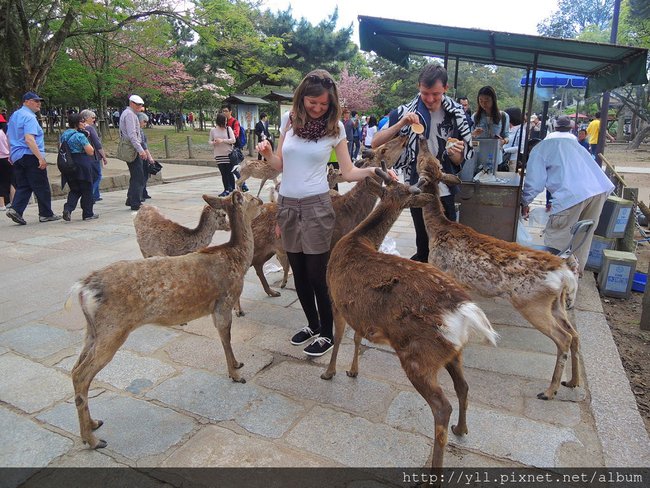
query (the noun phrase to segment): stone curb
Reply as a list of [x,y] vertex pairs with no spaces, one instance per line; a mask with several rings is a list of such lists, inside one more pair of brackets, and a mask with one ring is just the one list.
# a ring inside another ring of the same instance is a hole
[[610,329],[605,317],[593,273],[586,273],[580,282],[579,295],[575,312],[575,325],[579,333],[585,379],[589,386],[591,408],[596,424],[596,431],[603,450],[604,461],[607,467],[643,467],[650,466],[650,440],[639,411]]

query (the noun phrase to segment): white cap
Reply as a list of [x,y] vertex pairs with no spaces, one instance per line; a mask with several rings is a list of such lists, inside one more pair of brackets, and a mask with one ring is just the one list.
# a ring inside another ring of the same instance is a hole
[[140,96],[136,95],[131,95],[129,99],[129,101],[134,103],[144,105],[144,101],[143,100]]

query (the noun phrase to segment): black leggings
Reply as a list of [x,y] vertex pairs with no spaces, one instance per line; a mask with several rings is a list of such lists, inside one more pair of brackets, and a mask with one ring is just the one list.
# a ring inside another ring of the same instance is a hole
[[235,176],[232,172],[234,165],[229,162],[227,163],[219,163],[218,167],[221,174],[222,182],[225,190],[232,191],[235,189]]
[[287,253],[290,265],[293,272],[296,291],[310,328],[315,331],[320,330],[321,337],[333,339],[333,320],[332,309],[326,279],[326,273],[329,256],[329,252],[321,254]]

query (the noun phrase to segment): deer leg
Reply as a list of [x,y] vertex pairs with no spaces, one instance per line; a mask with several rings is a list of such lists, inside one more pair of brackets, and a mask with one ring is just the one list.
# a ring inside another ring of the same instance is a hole
[[235,313],[236,316],[239,317],[246,315],[241,306],[240,299],[239,297],[234,307]]
[[460,436],[468,433],[468,430],[466,420],[466,414],[468,403],[468,385],[464,377],[462,365],[462,355],[459,353],[452,361],[445,366],[452,379],[459,404],[459,408],[458,425],[452,425],[452,432],[456,435]]
[[555,306],[553,310],[553,314],[558,323],[571,335],[570,352],[571,350],[571,378],[568,382],[564,381],[561,382],[562,385],[573,389],[581,384],[580,365],[581,355],[579,349],[579,337],[577,332],[569,320],[561,298],[561,300],[555,301]]
[[571,335],[561,327],[552,314],[552,302],[554,298],[550,296],[548,300],[539,301],[535,303],[528,303],[523,306],[516,307],[531,324],[555,343],[557,348],[556,358],[556,362],[550,385],[546,391],[542,392],[537,395],[538,399],[548,400],[554,398],[558,390],[572,340]]
[[231,336],[232,314],[229,305],[226,310],[222,310],[223,307],[218,306],[212,314],[213,322],[219,333],[226,358],[228,373],[234,382],[245,383],[245,379],[241,378],[239,374],[236,370],[242,367],[243,363],[237,361],[234,355],[231,344]]
[[281,265],[283,269],[283,278],[280,286],[283,290],[285,288],[287,283],[290,267],[288,259],[286,254],[284,251],[280,252],[276,250],[276,256]]
[[96,374],[108,364],[128,336],[128,329],[119,331],[108,336],[103,335],[106,328],[99,328],[95,325],[92,326],[97,335],[91,338],[87,332],[85,344],[78,360],[72,370],[71,375],[75,396],[75,405],[77,409],[82,441],[94,449],[104,448],[107,444],[106,440],[99,439],[91,432],[103,425],[103,421],[91,419],[88,404],[88,393],[89,387]]
[[336,373],[336,362],[339,349],[345,330],[346,322],[341,312],[337,309],[336,305],[332,301],[332,311],[334,319],[334,344],[330,361],[327,370],[321,375],[321,379],[330,380]]
[[[432,469],[442,469],[444,452],[447,441],[448,424],[452,409],[451,405],[436,381],[436,371],[425,371],[421,372],[408,367],[404,369],[410,381],[416,389],[428,403],[430,407],[435,421],[434,442],[435,440],[432,461]],[[403,367],[410,359],[400,355],[400,359]]]
[[258,190],[257,196],[259,199],[259,196],[267,180],[266,178],[263,178],[260,184],[260,186]]
[[358,377],[358,361],[361,342],[362,336],[359,332],[355,330],[354,340],[355,344],[353,359],[350,370],[346,372],[347,376],[352,377]]
[[278,292],[271,289],[265,276],[263,272],[263,263],[259,263],[253,265],[257,275],[264,289],[268,296],[273,297],[279,297],[281,294]]

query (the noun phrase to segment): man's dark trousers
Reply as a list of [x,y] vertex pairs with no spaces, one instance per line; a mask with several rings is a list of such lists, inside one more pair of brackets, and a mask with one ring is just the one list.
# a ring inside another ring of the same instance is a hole
[[13,174],[15,178],[16,186],[16,190],[14,198],[12,202],[12,207],[16,212],[22,216],[31,196],[32,191],[35,194],[39,209],[39,216],[44,217],[49,217],[53,215],[51,207],[51,190],[46,170],[39,169],[38,157],[30,154],[24,156],[14,163]]
[[127,164],[130,175],[129,186],[127,196],[126,205],[130,206],[134,211],[140,208],[144,185],[143,161],[138,154],[135,160]]

